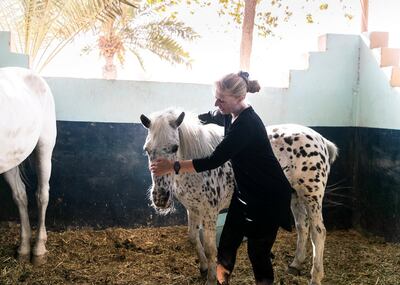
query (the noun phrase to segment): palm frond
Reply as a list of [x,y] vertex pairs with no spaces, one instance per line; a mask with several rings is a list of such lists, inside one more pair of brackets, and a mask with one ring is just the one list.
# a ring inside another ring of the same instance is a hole
[[122,15],[123,5],[129,5],[132,7],[138,7],[138,1],[118,0],[2,0],[0,4],[0,27],[8,29],[13,32],[12,36],[15,43],[17,51],[29,54],[30,58],[33,63],[32,69],[41,69],[68,43],[78,34],[88,30],[95,25],[98,20],[103,21],[108,21]]

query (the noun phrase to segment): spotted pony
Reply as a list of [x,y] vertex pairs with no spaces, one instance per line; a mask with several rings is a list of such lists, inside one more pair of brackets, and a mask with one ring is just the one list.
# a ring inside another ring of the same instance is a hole
[[[266,127],[273,150],[294,190],[292,196],[291,208],[294,215],[298,237],[296,253],[293,261],[289,266],[289,272],[298,273],[302,268],[306,255],[306,243],[310,231],[313,248],[313,261],[310,284],[320,285],[324,274],[323,267],[323,255],[326,233],[322,216],[322,202],[330,168],[337,155],[338,151],[334,144],[311,129],[300,125],[289,124]],[[152,175],[152,186],[149,193],[154,207],[162,213],[166,213],[173,208],[173,197],[183,204],[187,210],[189,237],[196,249],[200,264],[200,270],[203,275],[207,274],[207,285],[216,284],[216,224],[218,213],[229,205],[234,187],[234,177],[231,164],[228,162],[216,169],[199,173],[157,176]],[[170,109],[152,114],[149,118],[144,115],[140,117],[142,124],[149,130],[144,146],[150,163],[161,156],[173,160],[184,160],[204,157],[209,155],[222,139],[223,129],[212,124],[202,125],[194,115],[190,114],[185,117],[185,113],[174,109]],[[203,240],[200,239],[200,228],[203,228]]]

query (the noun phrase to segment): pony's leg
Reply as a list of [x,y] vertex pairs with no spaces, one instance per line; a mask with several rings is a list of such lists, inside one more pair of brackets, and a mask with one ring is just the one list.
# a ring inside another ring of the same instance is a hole
[[200,237],[200,232],[201,220],[199,216],[193,213],[193,211],[187,210],[188,220],[188,225],[189,239],[191,243],[195,246],[196,252],[198,256],[200,265],[200,271],[201,275],[205,277],[207,273],[208,269],[208,263]]
[[39,140],[38,144],[35,150],[36,154],[36,169],[38,177],[38,188],[36,193],[36,197],[38,209],[38,230],[35,245],[33,249],[33,256],[43,256],[47,251],[45,245],[47,240],[47,236],[45,224],[45,219],[46,211],[49,199],[49,183],[51,172],[51,158],[54,145],[53,143],[47,143],[42,141],[44,140]]
[[12,191],[12,195],[15,202],[18,208],[19,213],[21,222],[21,227],[20,234],[21,242],[17,252],[22,259],[30,254],[30,246],[31,230],[29,221],[28,210],[28,203],[25,186],[20,176],[20,171],[18,166],[4,173],[5,180],[9,184]]
[[308,201],[310,202],[306,205],[309,218],[310,222],[311,240],[313,248],[313,263],[311,273],[311,278],[310,285],[320,285],[322,280],[324,276],[323,259],[324,247],[326,236],[326,230],[323,222],[322,209],[322,198],[316,195],[312,195]]
[[294,216],[297,233],[297,243],[295,255],[294,259],[289,266],[289,273],[296,275],[299,275],[305,260],[306,256],[306,245],[309,233],[309,228],[307,212],[304,206],[304,202],[299,198],[297,193],[293,193],[291,201],[291,209]]
[[216,236],[216,227],[217,215],[211,218],[211,214],[208,220],[204,220],[203,224],[204,226],[204,250],[207,258],[208,264],[207,285],[215,285],[217,280],[216,277],[216,261],[217,257]]

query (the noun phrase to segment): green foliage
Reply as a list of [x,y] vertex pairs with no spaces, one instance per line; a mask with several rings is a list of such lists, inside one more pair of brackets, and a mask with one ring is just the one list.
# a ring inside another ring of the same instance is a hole
[[[138,9],[125,8],[124,13],[111,21],[105,22],[95,28],[95,34],[99,35],[99,42],[91,46],[85,47],[84,51],[87,52],[99,48],[101,56],[105,58],[112,58],[116,55],[120,63],[124,63],[126,51],[130,51],[137,59],[144,70],[145,64],[142,53],[148,51],[156,55],[161,59],[173,64],[184,64],[190,68],[192,61],[188,52],[183,47],[183,42],[192,41],[200,36],[191,28],[180,21],[172,14],[167,17],[160,14],[164,10],[165,4],[157,5],[161,1],[148,0],[146,4]],[[103,39],[109,40],[108,45],[102,44]],[[109,48],[106,51],[104,47]]]
[[[302,15],[305,22],[311,24],[316,23],[314,19],[317,16],[323,16],[333,4],[340,5],[342,8],[344,20],[352,21],[351,7],[347,6],[349,1],[343,0],[336,0],[332,1],[322,0],[305,0],[301,1],[279,0],[258,0],[255,21],[255,26],[259,35],[265,37],[274,34],[274,30],[281,24],[289,22],[294,15]],[[216,1],[210,0],[193,0],[189,1],[185,0],[146,0],[151,5],[157,4],[160,12],[177,14],[173,9],[176,6],[189,8],[194,14],[196,8],[203,7],[207,7],[217,4],[217,13],[221,16],[227,16],[227,23],[232,26],[239,27],[243,24],[243,20],[245,0],[220,0]]]

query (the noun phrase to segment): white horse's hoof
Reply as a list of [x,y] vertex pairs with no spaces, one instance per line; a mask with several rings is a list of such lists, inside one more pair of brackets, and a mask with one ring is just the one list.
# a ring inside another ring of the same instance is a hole
[[35,266],[40,266],[46,263],[47,263],[47,254],[43,254],[45,255],[38,255],[40,256],[34,255],[32,257],[31,263]]
[[29,252],[28,254],[19,254],[18,252],[17,258],[19,262],[24,262],[22,263],[29,262],[30,260],[30,256]]

